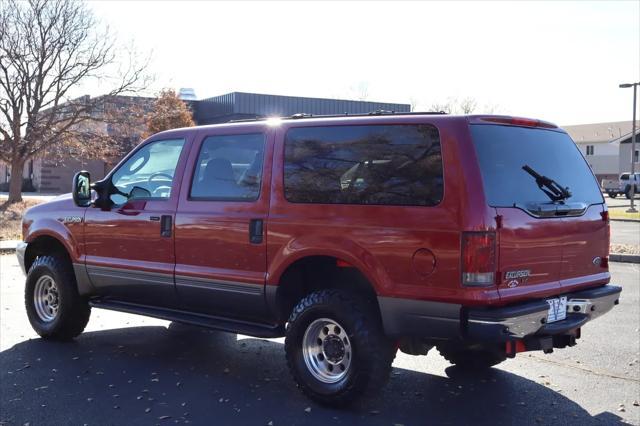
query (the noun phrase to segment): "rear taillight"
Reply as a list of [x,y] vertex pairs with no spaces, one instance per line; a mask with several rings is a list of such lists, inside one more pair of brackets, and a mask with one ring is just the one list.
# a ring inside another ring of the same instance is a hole
[[495,232],[462,232],[462,262],[461,266],[462,274],[462,285],[467,286],[492,286],[495,282],[496,258],[496,239]]

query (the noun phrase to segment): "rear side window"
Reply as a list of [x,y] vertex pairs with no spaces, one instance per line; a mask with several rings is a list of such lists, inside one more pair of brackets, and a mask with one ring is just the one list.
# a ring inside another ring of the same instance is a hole
[[309,127],[289,129],[285,138],[285,164],[284,175],[285,195],[288,201],[300,203],[395,205],[435,206],[443,199],[443,176],[440,141],[437,129],[431,125],[364,125],[360,126]]
[[496,207],[512,207],[516,204],[550,203],[550,199],[538,186],[535,179],[523,169],[526,164],[539,174],[552,179],[563,187],[568,187],[572,195],[566,201],[583,202],[589,205],[602,203],[603,199],[598,185],[588,165],[571,139],[566,133],[548,130],[498,125],[470,125],[482,175],[485,192],[489,205]]
[[253,201],[259,197],[265,140],[264,134],[246,134],[244,135],[224,135],[207,137],[202,144],[194,172],[190,194],[191,199],[230,201]]

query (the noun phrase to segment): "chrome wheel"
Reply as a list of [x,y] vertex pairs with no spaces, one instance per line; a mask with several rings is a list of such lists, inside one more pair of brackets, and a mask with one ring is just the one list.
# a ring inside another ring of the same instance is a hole
[[335,383],[343,379],[348,373],[352,358],[352,348],[350,340],[343,327],[333,320],[325,318],[321,318],[314,321],[307,327],[303,339],[303,355],[304,361],[310,373],[317,379],[325,383]]
[[43,275],[36,282],[33,295],[35,311],[40,319],[45,322],[51,322],[56,318],[59,306],[59,296],[58,289],[54,280],[50,275]]

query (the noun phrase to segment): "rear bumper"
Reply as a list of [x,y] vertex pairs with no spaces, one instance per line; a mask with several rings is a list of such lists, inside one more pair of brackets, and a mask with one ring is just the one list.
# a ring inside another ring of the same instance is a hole
[[504,342],[515,339],[521,339],[532,336],[552,336],[565,334],[580,327],[586,323],[609,311],[618,303],[621,291],[621,287],[606,285],[601,287],[562,295],[567,297],[567,319],[551,323],[546,323],[549,306],[545,300],[536,301],[508,307],[491,309],[471,309],[467,310],[465,333],[467,337],[473,340],[490,341],[500,341]]
[[606,285],[597,288],[559,295],[567,297],[567,319],[547,324],[546,322],[549,306],[545,300],[539,300],[498,308],[467,308],[454,304],[391,298],[378,298],[385,333],[392,337],[409,337],[440,340],[459,339],[481,342],[505,342],[533,337],[560,336],[573,333],[586,323],[611,310],[618,302],[621,291],[620,286]]

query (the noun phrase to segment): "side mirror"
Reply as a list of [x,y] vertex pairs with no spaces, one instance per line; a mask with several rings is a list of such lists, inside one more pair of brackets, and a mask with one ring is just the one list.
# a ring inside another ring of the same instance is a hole
[[90,176],[89,172],[85,171],[80,171],[75,174],[73,178],[72,189],[72,194],[74,202],[77,206],[82,207],[87,207],[91,205],[91,199]]

